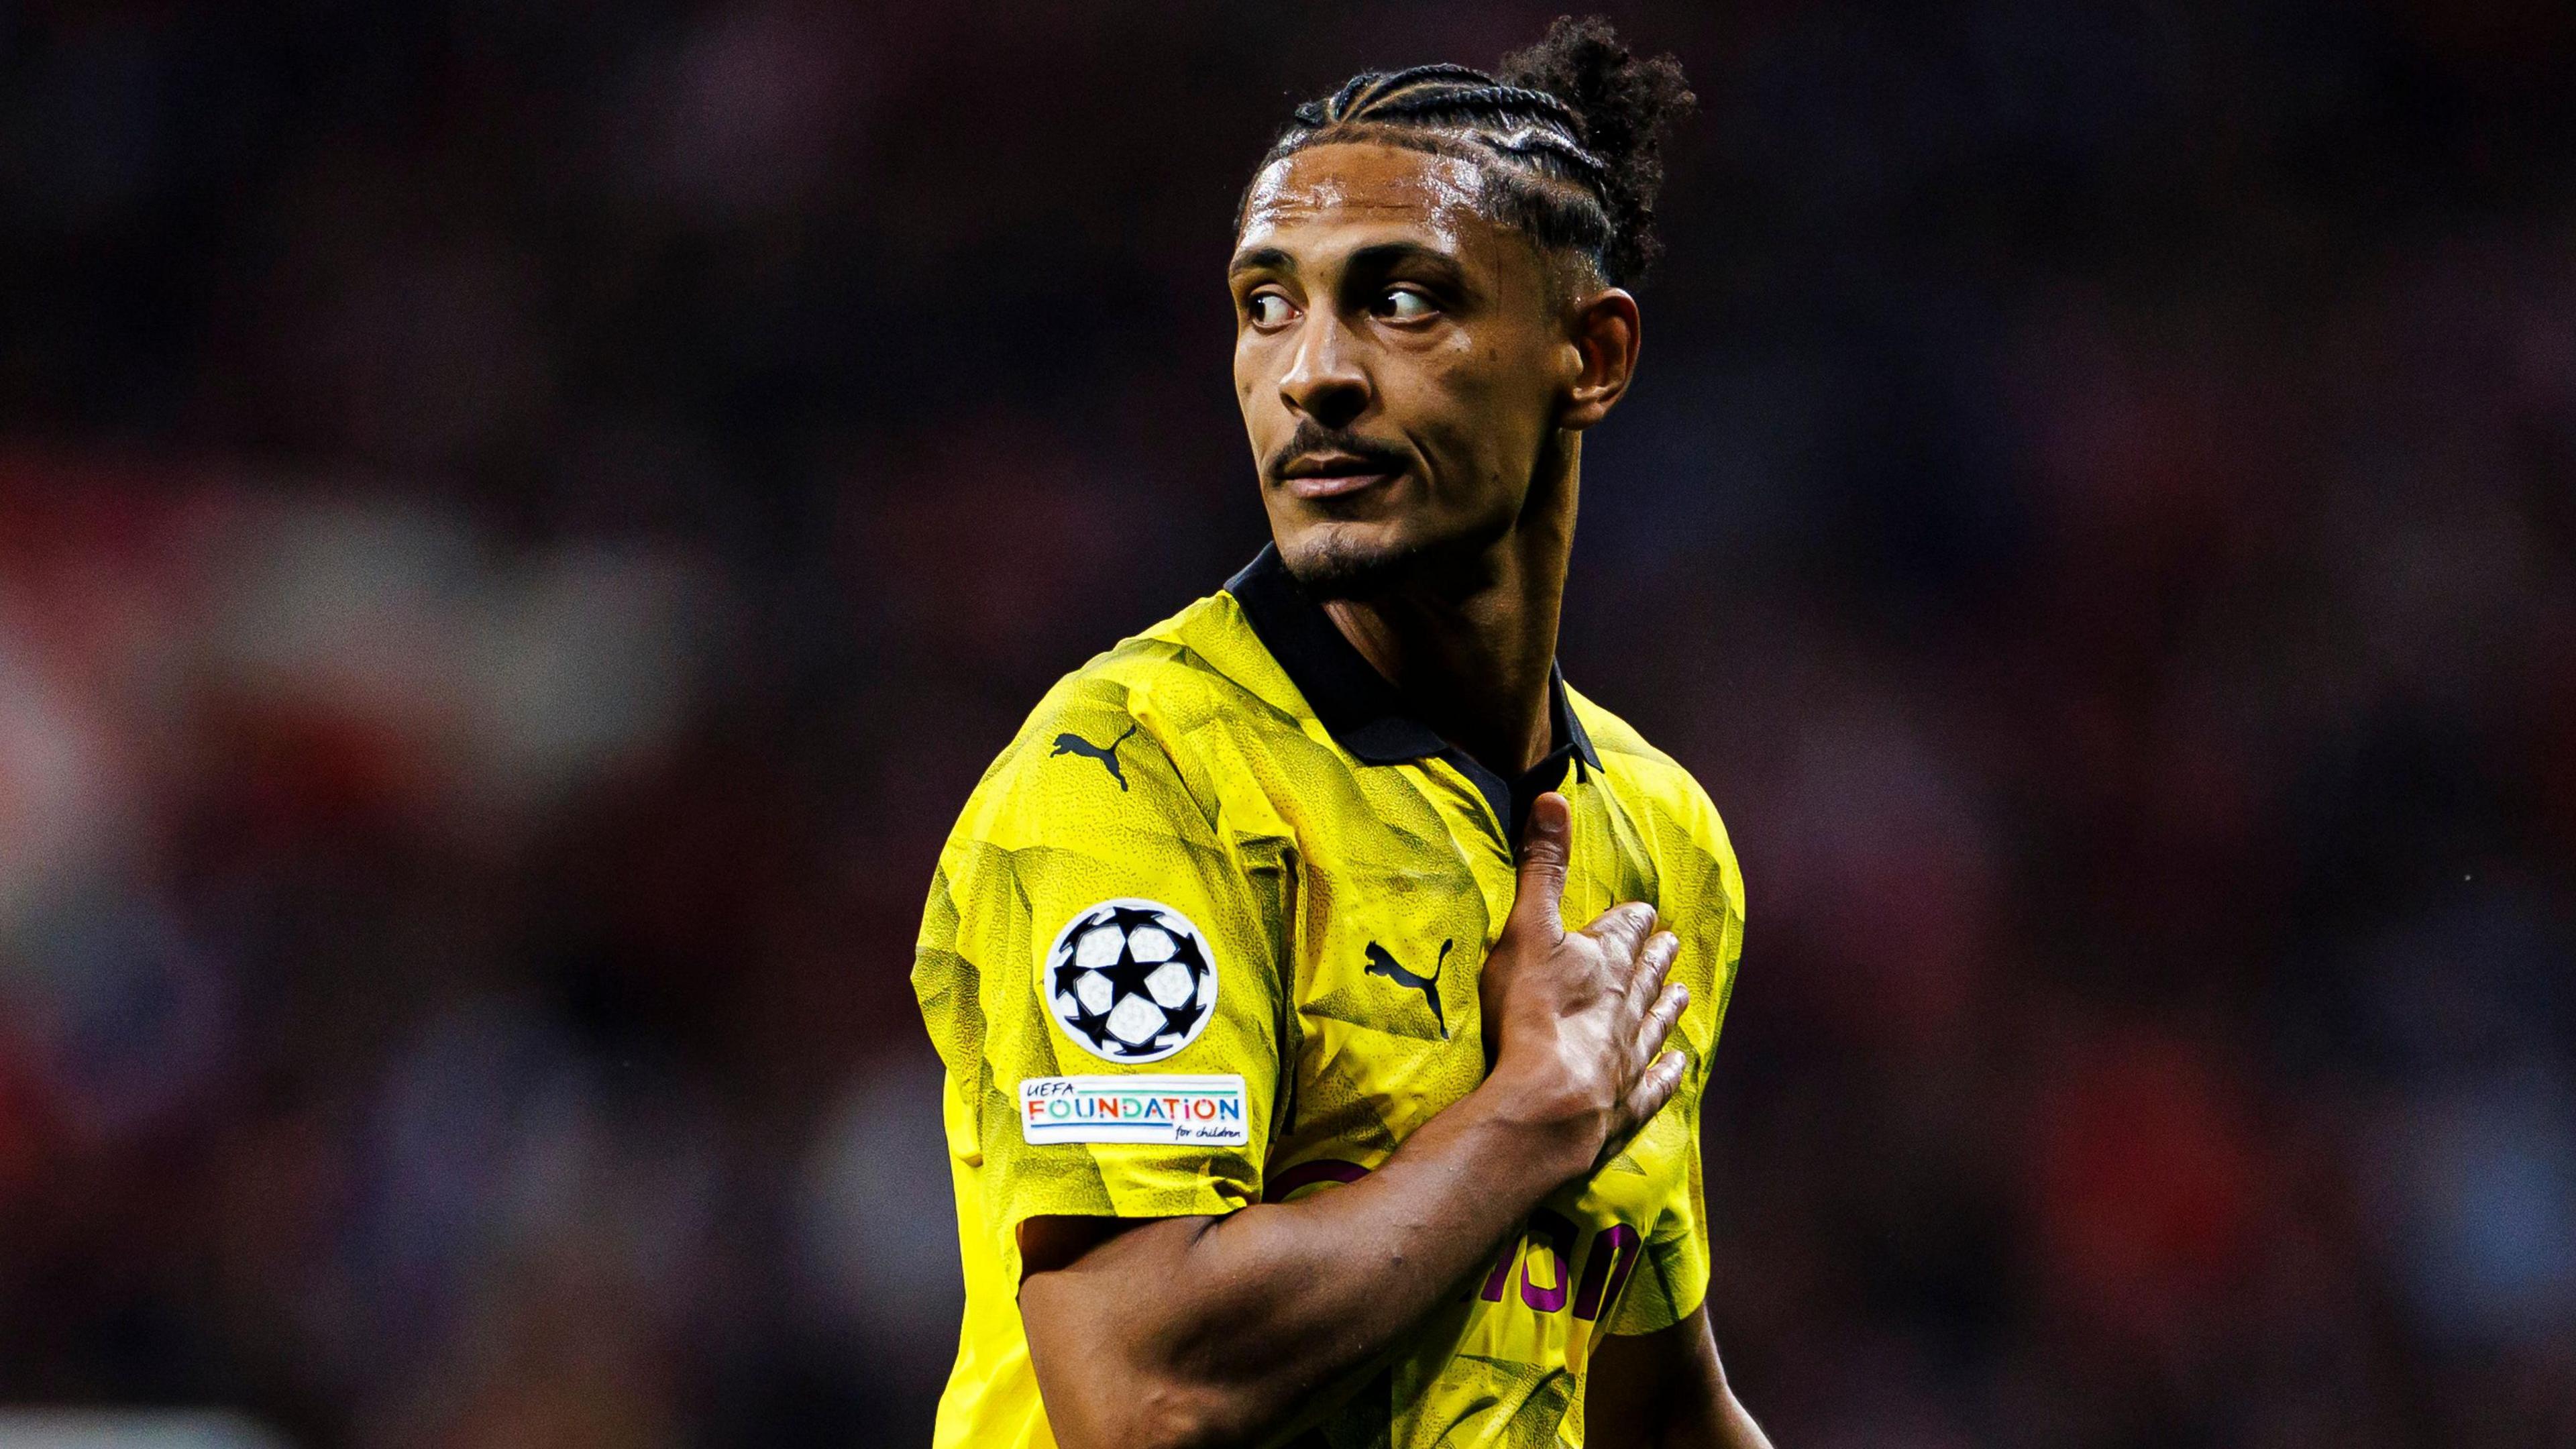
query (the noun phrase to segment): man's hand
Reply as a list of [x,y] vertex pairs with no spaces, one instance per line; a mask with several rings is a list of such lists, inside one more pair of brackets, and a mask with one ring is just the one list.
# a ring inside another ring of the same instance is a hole
[[1534,802],[1526,828],[1514,907],[1481,974],[1485,1043],[1492,1070],[1487,1087],[1500,1093],[1510,1112],[1581,1174],[1611,1155],[1670,1099],[1682,1081],[1686,1063],[1681,1053],[1662,1048],[1688,1001],[1687,988],[1665,979],[1679,948],[1673,933],[1654,930],[1654,908],[1642,903],[1619,904],[1576,933],[1563,930],[1560,910],[1570,850],[1570,811],[1563,796],[1549,791]]
[[1484,1084],[1413,1132],[1382,1165],[1358,1181],[1292,1202],[1255,1204],[1227,1216],[1146,1220],[1034,1218],[1019,1229],[1026,1270],[1018,1301],[1051,1430],[1066,1449],[1167,1449],[1260,1441],[1335,1400],[1409,1329],[1457,1294],[1549,1192],[1588,1173],[1669,1099],[1682,1078],[1682,1060],[1660,1048],[1688,998],[1664,980],[1677,946],[1644,905],[1622,905],[1571,935],[1558,920],[1571,839],[1567,802],[1554,793],[1539,797],[1523,847],[1517,901],[1481,976],[1492,1070]]

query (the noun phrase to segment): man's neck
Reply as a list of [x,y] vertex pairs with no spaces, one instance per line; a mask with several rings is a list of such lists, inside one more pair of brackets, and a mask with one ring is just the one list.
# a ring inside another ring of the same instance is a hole
[[1446,739],[1507,779],[1532,768],[1552,748],[1549,689],[1579,486],[1579,438],[1571,435],[1541,465],[1515,527],[1467,565],[1366,600],[1329,600],[1322,606],[1346,639],[1394,686],[1411,711]]

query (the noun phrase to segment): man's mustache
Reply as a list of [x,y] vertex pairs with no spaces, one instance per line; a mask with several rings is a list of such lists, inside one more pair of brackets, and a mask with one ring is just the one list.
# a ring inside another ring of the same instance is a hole
[[1345,430],[1328,428],[1309,419],[1301,421],[1289,440],[1268,458],[1263,469],[1266,480],[1274,484],[1284,481],[1286,467],[1302,458],[1324,454],[1344,454],[1361,459],[1384,473],[1404,470],[1409,460],[1401,450]]

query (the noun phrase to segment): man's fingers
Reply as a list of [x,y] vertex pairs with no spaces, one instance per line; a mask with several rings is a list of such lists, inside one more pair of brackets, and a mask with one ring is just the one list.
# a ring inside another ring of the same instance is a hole
[[1640,1025],[1637,1040],[1641,1053],[1649,1053],[1661,1048],[1677,1024],[1690,999],[1687,987],[1676,981],[1663,986],[1653,1005]]
[[1652,928],[1656,914],[1653,907],[1641,902],[1630,902],[1613,907],[1596,918],[1584,930],[1611,951],[1613,961],[1624,967],[1636,962]]
[[1563,795],[1551,791],[1540,794],[1532,804],[1521,843],[1516,893],[1511,922],[1524,930],[1537,930],[1545,940],[1561,932],[1560,907],[1570,857],[1571,811]]
[[1654,1060],[1625,1098],[1630,1135],[1642,1128],[1675,1094],[1683,1079],[1687,1059],[1678,1051],[1666,1051]]
[[1629,995],[1643,1009],[1657,998],[1678,952],[1678,939],[1671,931],[1657,931],[1646,940],[1636,959],[1636,972]]

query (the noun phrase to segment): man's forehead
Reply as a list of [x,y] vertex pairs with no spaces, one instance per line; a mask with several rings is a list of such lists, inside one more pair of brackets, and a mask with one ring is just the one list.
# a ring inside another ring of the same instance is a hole
[[1454,248],[1461,240],[1460,231],[1487,224],[1478,206],[1484,180],[1481,168],[1469,160],[1374,143],[1336,143],[1306,148],[1269,164],[1256,178],[1247,196],[1241,244],[1248,249],[1275,234],[1318,224],[1354,224],[1426,229]]

